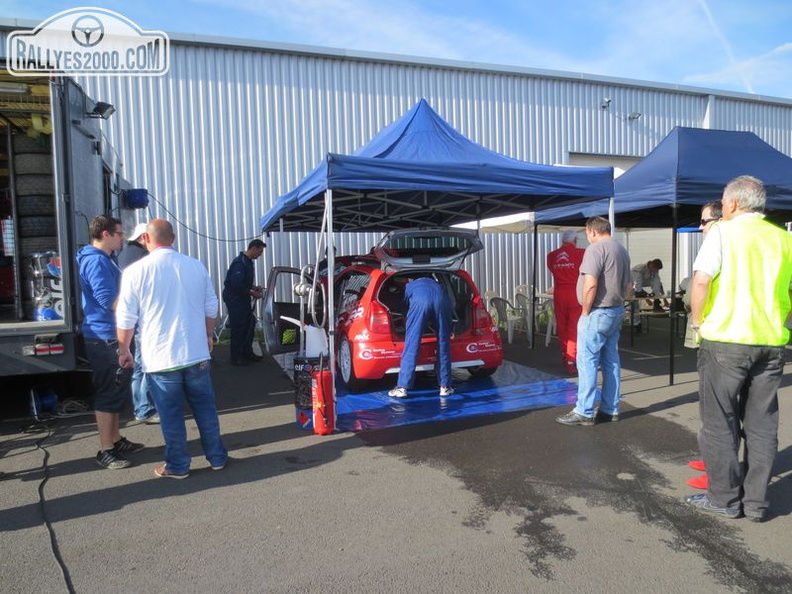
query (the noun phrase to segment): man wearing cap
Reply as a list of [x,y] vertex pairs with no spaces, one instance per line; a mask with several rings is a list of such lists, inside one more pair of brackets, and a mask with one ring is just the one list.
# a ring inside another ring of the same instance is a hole
[[[134,336],[134,353],[135,357],[131,383],[133,407],[133,412],[136,419],[149,424],[155,424],[161,422],[153,400],[147,388],[140,356],[140,334],[137,327]],[[145,257],[148,253],[141,237],[146,233],[147,222],[143,222],[136,225],[133,231],[127,239],[126,245],[118,257],[118,264],[122,271],[135,262]]]
[[557,329],[562,355],[562,360],[568,373],[577,375],[576,361],[577,357],[577,325],[581,314],[582,308],[577,299],[576,288],[582,262],[585,251],[577,246],[577,235],[576,231],[570,229],[563,231],[561,247],[547,254],[547,266],[553,277],[553,304],[557,325]]
[[147,255],[147,251],[141,239],[142,236],[146,231],[147,222],[136,224],[131,234],[127,238],[126,244],[118,255],[118,262],[119,266],[122,270]]

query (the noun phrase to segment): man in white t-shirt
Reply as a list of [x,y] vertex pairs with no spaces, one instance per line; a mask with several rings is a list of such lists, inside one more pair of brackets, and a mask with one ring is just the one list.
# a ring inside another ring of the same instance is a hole
[[160,477],[185,478],[189,475],[190,464],[182,402],[186,398],[198,427],[205,456],[213,470],[222,470],[226,464],[228,455],[221,438],[210,371],[214,324],[218,309],[218,300],[206,269],[201,262],[177,252],[173,247],[175,237],[171,224],[163,219],[153,219],[142,238],[150,255],[127,267],[123,273],[116,318],[119,347],[119,367],[131,368],[135,360],[129,349],[136,323],[140,325],[142,365],[160,417],[161,427],[166,446],[164,463],[155,467],[155,474]]

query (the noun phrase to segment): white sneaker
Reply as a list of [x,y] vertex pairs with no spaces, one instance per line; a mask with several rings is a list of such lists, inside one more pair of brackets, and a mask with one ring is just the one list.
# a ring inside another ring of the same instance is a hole
[[397,398],[403,398],[407,397],[407,390],[402,387],[398,387],[391,389],[388,393],[389,396]]
[[440,387],[440,391],[439,392],[441,397],[443,397],[450,396],[454,394],[454,390],[452,387],[448,387],[442,386],[444,387]]

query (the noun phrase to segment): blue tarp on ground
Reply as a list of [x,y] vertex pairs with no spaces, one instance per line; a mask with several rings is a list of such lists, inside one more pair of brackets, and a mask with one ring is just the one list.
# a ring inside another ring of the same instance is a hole
[[[659,212],[660,207],[672,205],[691,205],[697,207],[721,197],[725,186],[731,179],[741,175],[753,175],[764,182],[767,193],[767,210],[792,211],[792,159],[775,149],[752,132],[745,132],[676,127],[652,152],[614,181],[616,226],[668,226],[670,208]],[[537,223],[556,223],[598,215],[608,216],[608,204],[608,200],[551,209],[536,213]],[[641,219],[618,216],[644,210],[643,224],[628,224]],[[697,215],[697,208],[686,211]]]
[[318,231],[321,227],[325,189],[333,190],[333,225],[335,231],[370,231],[423,226],[444,226],[613,196],[613,168],[569,167],[534,164],[510,158],[483,147],[462,135],[436,113],[422,98],[408,113],[382,130],[368,143],[351,155],[329,154],[296,188],[280,197],[275,204],[260,220],[261,230]]
[[359,394],[349,394],[342,388],[337,389],[337,430],[358,431],[440,421],[574,404],[576,400],[576,384],[516,363],[506,361],[491,378],[483,379],[466,378],[466,372],[456,374],[454,380],[455,395],[440,399],[436,385],[430,381],[419,383],[406,399],[390,398],[386,391],[394,385],[387,381],[388,387]]

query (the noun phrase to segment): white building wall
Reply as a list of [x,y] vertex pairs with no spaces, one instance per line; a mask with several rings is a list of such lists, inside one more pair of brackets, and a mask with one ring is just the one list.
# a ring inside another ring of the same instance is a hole
[[[166,76],[150,78],[98,77],[79,80],[91,97],[114,104],[118,112],[103,125],[106,134],[123,158],[126,176],[135,187],[147,187],[155,199],[141,218],[160,216],[176,221],[179,249],[205,262],[220,291],[227,264],[258,232],[258,218],[283,194],[299,182],[329,152],[351,153],[423,97],[460,132],[489,148],[518,159],[547,164],[568,164],[571,154],[626,158],[644,158],[676,125],[752,131],[787,155],[792,148],[792,101],[760,99],[747,95],[599,77],[476,64],[425,60],[231,40],[201,40],[172,36],[171,70]],[[468,264],[481,289],[495,289],[510,297],[516,284],[530,283],[530,235],[485,236],[486,251]],[[314,236],[277,233],[267,239],[268,248],[258,267],[261,275],[274,264],[299,266],[316,258]],[[378,238],[377,234],[337,238],[339,254],[367,251]],[[540,237],[540,288],[547,286],[543,255],[558,244],[558,235]],[[632,111],[642,113],[639,119],[627,118]],[[611,99],[606,110],[601,107],[604,98]]]

